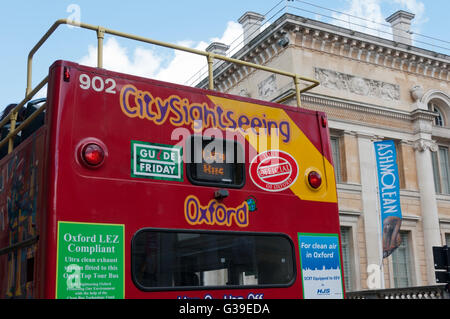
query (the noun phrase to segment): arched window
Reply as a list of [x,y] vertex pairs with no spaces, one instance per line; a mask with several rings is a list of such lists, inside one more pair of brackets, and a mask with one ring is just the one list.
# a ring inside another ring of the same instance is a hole
[[432,102],[429,102],[428,105],[429,110],[434,112],[438,114],[435,118],[434,123],[436,126],[440,126],[441,127],[445,126],[444,119],[442,113],[436,103]]

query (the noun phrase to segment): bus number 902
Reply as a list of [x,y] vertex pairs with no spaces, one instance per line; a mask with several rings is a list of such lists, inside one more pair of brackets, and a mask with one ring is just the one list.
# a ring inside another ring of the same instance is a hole
[[103,92],[111,94],[116,94],[116,83],[114,79],[108,78],[104,80],[103,78],[99,76],[95,76],[91,79],[89,75],[85,74],[81,74],[79,77],[80,84],[80,88],[86,90],[90,89],[91,87],[94,91],[99,92]]

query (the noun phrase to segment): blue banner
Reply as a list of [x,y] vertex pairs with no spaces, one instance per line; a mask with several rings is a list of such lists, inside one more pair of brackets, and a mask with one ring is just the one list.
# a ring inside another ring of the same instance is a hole
[[380,210],[382,225],[382,236],[383,258],[388,257],[401,243],[400,233],[401,220],[402,218],[400,200],[400,187],[398,173],[396,149],[394,141],[390,140],[374,142],[377,166],[378,184],[380,203]]

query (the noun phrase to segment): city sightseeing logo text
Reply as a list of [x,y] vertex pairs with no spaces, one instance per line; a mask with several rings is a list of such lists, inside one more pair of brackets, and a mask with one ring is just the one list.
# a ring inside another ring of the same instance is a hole
[[198,131],[204,128],[218,128],[224,130],[238,130],[242,132],[250,131],[257,135],[263,132],[268,135],[273,133],[277,134],[284,143],[288,143],[291,139],[291,130],[289,122],[285,120],[276,120],[267,118],[265,114],[258,115],[238,114],[219,105],[215,105],[211,108],[206,102],[200,103],[191,102],[186,98],[182,98],[177,95],[172,95],[165,99],[158,97],[154,97],[150,92],[137,89],[134,85],[128,84],[121,89],[120,96],[120,104],[122,112],[127,116],[131,118],[137,118],[149,120],[158,125],[162,125],[168,121],[174,126],[179,127],[185,125],[190,125],[194,131]]

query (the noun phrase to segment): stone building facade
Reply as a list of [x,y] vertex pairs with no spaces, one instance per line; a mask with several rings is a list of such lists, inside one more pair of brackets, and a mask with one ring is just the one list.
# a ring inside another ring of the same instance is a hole
[[[347,291],[354,291],[375,288],[387,288],[430,285],[435,284],[432,246],[450,245],[450,169],[449,165],[450,131],[450,56],[412,46],[408,27],[414,15],[401,10],[385,19],[393,25],[394,41],[286,13],[260,32],[258,26],[265,17],[253,12],[247,12],[238,20],[244,27],[245,46],[232,57],[303,75],[320,81],[321,85],[301,95],[302,108],[327,112],[337,180],[338,198]],[[403,220],[401,229],[402,245],[388,258],[382,259],[376,176],[376,167],[373,141],[393,139],[397,146]],[[289,78],[222,62],[215,64],[215,88],[219,91],[263,100],[276,101],[294,91],[294,85]],[[224,55],[227,47],[214,42],[207,50]],[[282,102],[296,107],[295,96]],[[207,86],[205,80],[198,86]]]

